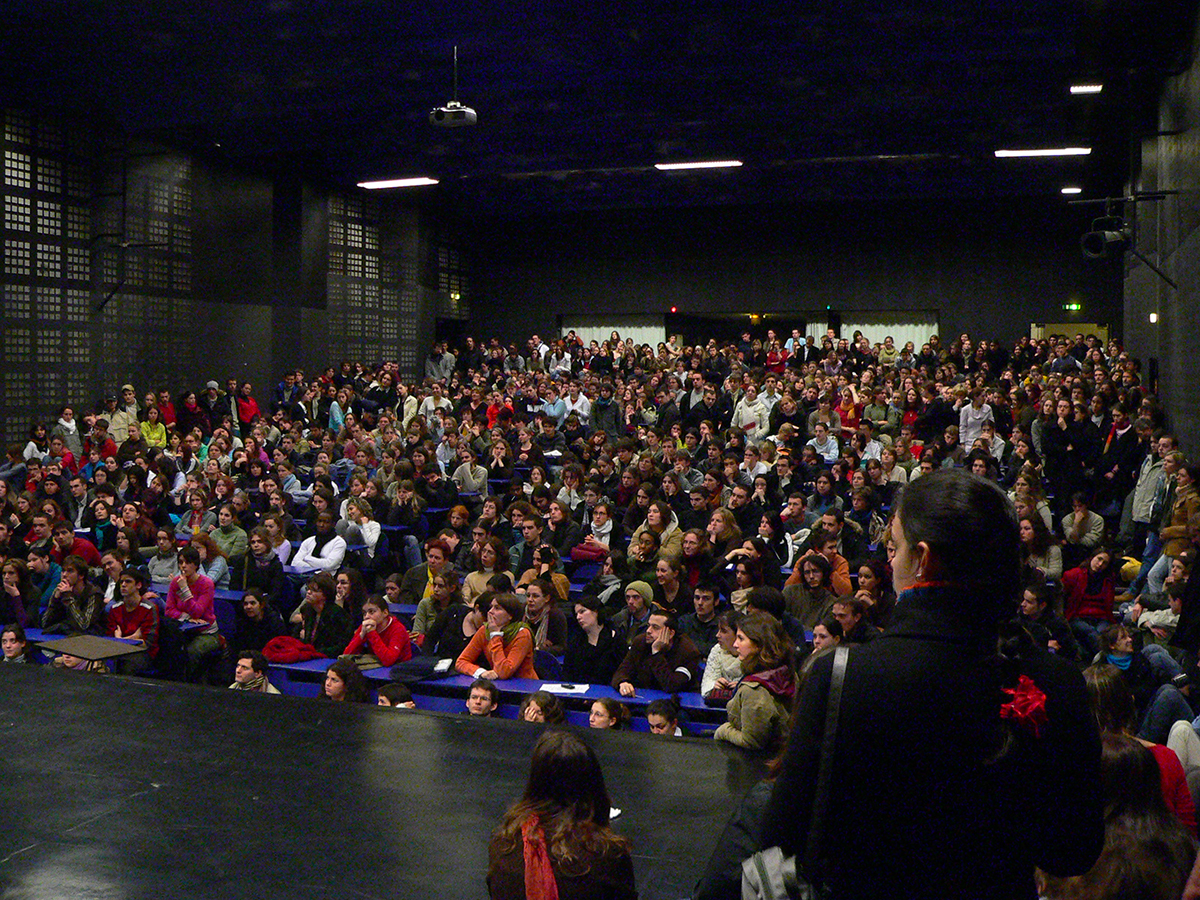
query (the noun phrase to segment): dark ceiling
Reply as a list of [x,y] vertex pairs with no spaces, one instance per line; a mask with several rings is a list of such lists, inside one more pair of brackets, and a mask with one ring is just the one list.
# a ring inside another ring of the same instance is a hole
[[[1131,137],[1153,127],[1154,101],[1163,75],[1185,64],[1196,0],[1075,0],[879,2],[634,2],[526,4],[485,0],[453,4],[397,4],[359,0],[240,0],[235,4],[179,0],[26,1],[3,4],[9,51],[0,62],[0,90],[8,103],[90,118],[124,132],[271,171],[286,168],[341,184],[400,175],[435,175],[442,181],[427,197],[479,214],[698,204],[750,204],[838,199],[1050,195],[1070,181],[1096,196],[1119,189],[1128,174]],[[451,97],[451,47],[459,45],[459,98],[480,114],[475,128],[439,129],[427,123],[428,111]],[[1093,146],[1087,159],[1042,161],[996,160],[997,147]],[[737,171],[661,174],[652,163],[731,157],[745,161]],[[1106,85],[1098,97],[1071,97],[1070,83],[1097,80]]]

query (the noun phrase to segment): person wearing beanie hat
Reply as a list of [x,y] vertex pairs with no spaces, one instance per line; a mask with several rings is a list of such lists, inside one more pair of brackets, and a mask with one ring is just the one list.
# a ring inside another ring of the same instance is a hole
[[636,637],[644,633],[649,621],[650,610],[653,599],[653,590],[645,580],[635,580],[625,587],[625,608],[613,618],[613,627],[618,633],[623,634],[626,646],[630,646]]
[[[455,669],[462,674],[495,681],[513,678],[538,679],[534,667],[534,650],[532,632],[523,619],[521,599],[512,593],[498,593],[492,597],[485,627],[480,627],[456,661]],[[481,656],[487,665],[480,663]]]

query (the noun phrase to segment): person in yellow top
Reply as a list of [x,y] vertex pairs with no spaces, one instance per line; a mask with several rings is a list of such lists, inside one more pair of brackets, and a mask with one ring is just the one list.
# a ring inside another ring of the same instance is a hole
[[140,428],[143,438],[150,447],[167,448],[167,435],[166,428],[161,419],[160,412],[157,406],[150,406],[146,411],[146,420],[140,423]]

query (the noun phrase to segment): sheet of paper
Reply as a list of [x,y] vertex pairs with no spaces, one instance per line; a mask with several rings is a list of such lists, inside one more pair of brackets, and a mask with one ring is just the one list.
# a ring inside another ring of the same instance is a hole
[[551,693],[577,694],[586,692],[591,685],[585,684],[553,683],[544,683],[541,689]]

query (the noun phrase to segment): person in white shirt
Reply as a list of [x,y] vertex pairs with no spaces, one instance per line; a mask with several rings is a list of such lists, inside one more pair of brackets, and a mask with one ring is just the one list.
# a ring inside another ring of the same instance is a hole
[[737,403],[734,409],[731,423],[732,427],[742,430],[745,434],[748,441],[758,442],[766,436],[769,430],[769,411],[758,397],[756,388],[752,383],[745,387],[744,395]]
[[961,445],[965,448],[972,447],[975,439],[979,437],[984,421],[994,421],[992,409],[990,405],[983,402],[985,397],[984,390],[980,388],[975,388],[969,393],[970,403],[963,406],[960,411],[959,436]]
[[339,569],[343,562],[347,551],[346,541],[335,533],[334,526],[334,514],[327,509],[318,515],[316,521],[316,534],[304,540],[297,549],[290,564],[297,569],[307,571],[323,571],[333,574]]
[[591,400],[582,393],[578,382],[572,382],[568,389],[568,395],[564,400],[568,416],[574,414],[578,417],[581,424],[586,430],[590,424]]
[[430,388],[430,394],[424,398],[419,407],[418,414],[425,417],[428,422],[434,411],[440,409],[448,412],[452,410],[452,403],[442,394],[442,385],[435,381]]

